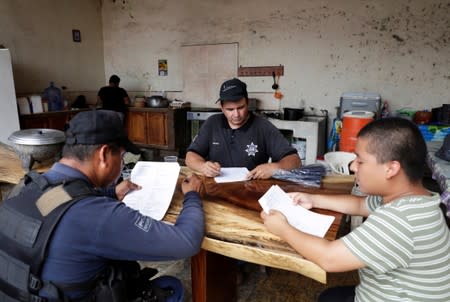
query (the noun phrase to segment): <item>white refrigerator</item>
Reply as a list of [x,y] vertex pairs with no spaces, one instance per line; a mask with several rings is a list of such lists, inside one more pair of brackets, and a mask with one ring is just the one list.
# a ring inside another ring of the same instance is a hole
[[14,83],[10,51],[7,49],[0,49],[0,142],[10,144],[8,138],[12,132],[20,130],[17,104]]

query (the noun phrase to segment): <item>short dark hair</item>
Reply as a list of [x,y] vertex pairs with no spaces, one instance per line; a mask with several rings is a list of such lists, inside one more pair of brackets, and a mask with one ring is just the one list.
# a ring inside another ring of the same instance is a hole
[[413,183],[420,182],[423,176],[426,163],[427,149],[423,136],[417,126],[412,122],[403,118],[392,117],[374,120],[361,129],[357,136],[359,138],[363,138],[368,140],[367,151],[375,156],[378,163],[385,163],[389,161],[398,161],[405,172],[409,180]]
[[[82,161],[90,159],[91,157],[97,149],[104,145],[105,144],[85,145],[78,144],[74,145],[67,145],[67,144],[63,146],[62,155],[64,157],[69,158],[73,158]],[[107,144],[114,154],[115,154],[120,151],[121,147],[118,143],[109,143]]]
[[109,80],[109,83],[112,83],[118,85],[120,82],[120,78],[116,75],[112,75]]

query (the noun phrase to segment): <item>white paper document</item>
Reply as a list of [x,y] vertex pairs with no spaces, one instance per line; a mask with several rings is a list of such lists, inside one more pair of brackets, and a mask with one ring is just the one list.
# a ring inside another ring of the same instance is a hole
[[157,220],[161,220],[164,216],[171,202],[178,179],[180,168],[179,164],[176,162],[161,162],[139,161],[136,164],[131,173],[130,180],[135,183],[143,187],[126,195],[123,201],[128,206],[139,211],[144,215],[149,216]]
[[273,185],[259,200],[260,205],[267,214],[271,208],[279,211],[285,215],[290,225],[303,232],[320,237],[324,237],[335,218],[334,216],[319,214],[308,210],[299,205],[294,205],[292,200],[289,195],[282,190],[278,185]]
[[214,180],[218,183],[234,182],[243,181],[247,180],[247,176],[249,172],[250,171],[246,168],[238,167],[230,167],[226,168],[221,168],[220,173],[220,175],[215,177]]

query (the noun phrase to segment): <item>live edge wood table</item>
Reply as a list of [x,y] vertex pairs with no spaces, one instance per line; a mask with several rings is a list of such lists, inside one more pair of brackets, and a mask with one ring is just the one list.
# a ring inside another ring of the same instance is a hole
[[[203,177],[204,189],[202,197],[206,223],[206,235],[203,241],[201,251],[191,259],[192,298],[196,302],[211,301],[215,302],[226,301],[235,301],[237,297],[236,282],[237,259],[272,267],[292,271],[309,277],[322,283],[326,283],[327,275],[325,271],[315,264],[303,258],[281,239],[265,230],[259,215],[261,209],[257,200],[274,184],[278,184],[285,192],[298,191],[321,193],[349,193],[353,184],[353,177],[324,177],[321,189],[309,188],[289,182],[274,180],[254,180],[241,182],[218,184],[211,178]],[[0,143],[0,183],[17,184],[24,174],[19,158],[10,147]],[[183,196],[181,191],[180,182],[184,178],[180,176],[171,205],[163,220],[174,223],[182,208]],[[335,216],[333,224],[325,236],[329,240],[335,240],[343,220],[343,215],[337,212],[316,209],[316,212]],[[52,164],[44,165],[33,168],[40,172],[46,171]],[[191,173],[186,167],[182,167],[182,174]]]
[[[203,241],[201,251],[191,259],[192,298],[194,302],[213,301],[237,301],[236,283],[237,259],[262,265],[292,271],[309,277],[322,283],[326,283],[327,273],[317,265],[305,259],[297,253],[285,242],[266,230],[259,215],[261,210],[258,200],[273,184],[278,184],[285,192],[298,191],[321,193],[349,193],[353,184],[353,178],[325,178],[320,189],[308,188],[297,184],[272,179],[218,184],[211,178],[203,177],[204,189],[202,196],[206,225],[206,235]],[[180,178],[171,205],[164,219],[174,223],[182,207],[183,196],[180,186]],[[333,215],[335,219],[325,238],[329,240],[336,239],[343,220],[343,215],[332,211],[313,209],[318,213]],[[189,173],[188,169],[183,167],[182,174]]]

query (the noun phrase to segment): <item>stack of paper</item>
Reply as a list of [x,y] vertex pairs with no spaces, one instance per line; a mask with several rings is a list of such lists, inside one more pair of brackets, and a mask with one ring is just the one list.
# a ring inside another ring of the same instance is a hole
[[278,185],[273,185],[259,200],[259,202],[264,211],[267,213],[272,209],[282,212],[286,217],[290,225],[303,232],[320,237],[324,237],[335,218],[334,216],[319,214],[308,210],[299,205],[295,205],[289,195],[282,190]]
[[179,174],[180,168],[179,164],[176,162],[160,162],[138,161],[131,172],[130,180],[142,187],[142,189],[134,191],[126,195],[123,201],[128,206],[139,211],[144,215],[152,217],[153,219],[160,220],[163,218],[169,207],[173,196]]
[[20,115],[21,114],[29,114],[31,113],[30,104],[27,97],[20,97],[18,98],[17,99],[18,107]]
[[214,180],[218,183],[234,182],[243,181],[247,180],[247,176],[249,172],[248,168],[242,167],[244,168],[238,167],[230,167],[226,168],[221,168],[220,173],[220,175],[215,177]]

